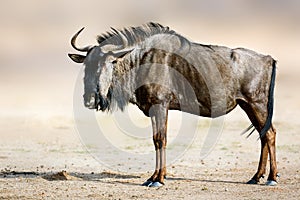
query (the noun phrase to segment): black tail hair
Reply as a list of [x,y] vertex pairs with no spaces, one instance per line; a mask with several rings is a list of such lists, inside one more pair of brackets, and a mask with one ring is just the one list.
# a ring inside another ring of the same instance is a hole
[[271,128],[272,122],[273,113],[274,103],[274,89],[275,85],[276,69],[276,60],[273,60],[272,67],[272,72],[270,84],[269,89],[269,93],[268,102],[267,106],[268,114],[264,127],[262,129],[259,134],[260,134],[260,138],[263,138],[268,130]]
[[255,130],[256,130],[253,124],[250,125],[250,126],[241,133],[241,135],[243,135],[249,131],[251,130],[251,131],[247,136],[248,139]]

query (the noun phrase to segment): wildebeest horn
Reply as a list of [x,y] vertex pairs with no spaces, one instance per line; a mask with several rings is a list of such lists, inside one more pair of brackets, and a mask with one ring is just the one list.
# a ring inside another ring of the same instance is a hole
[[87,46],[82,48],[76,47],[75,42],[78,36],[83,30],[85,27],[84,27],[81,29],[72,37],[71,42],[72,47],[77,50],[83,52],[85,52],[89,51],[92,47],[93,46]]

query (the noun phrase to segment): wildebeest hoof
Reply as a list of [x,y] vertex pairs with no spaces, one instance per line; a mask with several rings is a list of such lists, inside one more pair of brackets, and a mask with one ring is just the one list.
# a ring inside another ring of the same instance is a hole
[[150,187],[153,183],[154,182],[148,180],[141,185],[143,186]]
[[257,184],[258,182],[256,180],[252,179],[248,181],[247,184]]
[[163,184],[159,182],[154,182],[147,180],[149,181],[144,182],[142,185],[142,186],[151,187],[159,187],[163,186]]
[[276,186],[277,184],[277,182],[273,180],[268,180],[266,183],[267,186]]
[[163,186],[163,184],[159,182],[154,182],[148,187],[159,187]]

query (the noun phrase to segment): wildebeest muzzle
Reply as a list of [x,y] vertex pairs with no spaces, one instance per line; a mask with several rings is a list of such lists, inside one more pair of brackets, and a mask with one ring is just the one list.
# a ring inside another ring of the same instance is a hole
[[98,100],[97,95],[98,97],[97,93],[92,93],[89,95],[84,95],[84,103],[85,107],[90,108],[88,109],[93,109],[97,108],[97,100],[98,102],[97,98]]
[[103,97],[97,93],[92,93],[88,96],[84,95],[84,101],[85,107],[86,107],[90,109],[94,109],[103,111],[107,109],[109,105],[108,99]]

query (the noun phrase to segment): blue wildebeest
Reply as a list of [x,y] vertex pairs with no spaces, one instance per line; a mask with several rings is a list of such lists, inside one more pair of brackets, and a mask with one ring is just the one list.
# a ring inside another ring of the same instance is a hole
[[161,186],[164,182],[166,171],[166,159],[167,125],[168,110],[179,110],[200,116],[215,118],[231,111],[238,105],[245,111],[252,124],[246,131],[252,130],[250,134],[255,130],[259,131],[261,144],[261,154],[257,172],[248,183],[256,184],[265,173],[268,156],[270,157],[270,171],[266,185],[277,185],[277,172],[275,148],[275,140],[276,132],[272,123],[274,90],[276,67],[276,61],[270,56],[266,56],[244,48],[231,49],[227,47],[194,43],[172,30],[157,23],[149,23],[145,25],[119,30],[113,29],[97,38],[99,45],[80,48],[76,46],[76,39],[83,29],[79,31],[72,37],[71,44],[75,50],[86,52],[86,55],[74,54],[69,54],[70,58],[77,63],[84,63],[85,67],[84,86],[84,103],[87,108],[105,111],[123,110],[128,103],[135,104],[147,116],[151,118],[153,133],[153,137],[156,153],[156,165],[154,173],[143,185],[150,186]]

